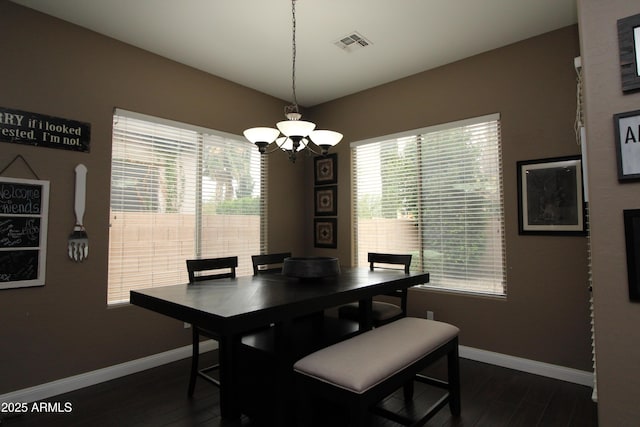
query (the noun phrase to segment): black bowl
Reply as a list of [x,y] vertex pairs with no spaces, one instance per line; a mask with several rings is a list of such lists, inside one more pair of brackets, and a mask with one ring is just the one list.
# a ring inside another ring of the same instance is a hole
[[284,259],[282,271],[283,275],[298,278],[320,278],[334,276],[340,274],[340,266],[337,258],[329,257],[289,257]]

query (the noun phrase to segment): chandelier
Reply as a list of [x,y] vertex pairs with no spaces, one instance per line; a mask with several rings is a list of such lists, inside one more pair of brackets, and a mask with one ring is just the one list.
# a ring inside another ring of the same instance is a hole
[[[276,124],[277,128],[263,127],[256,127],[247,129],[243,132],[246,139],[254,143],[262,154],[268,154],[281,150],[287,153],[291,161],[295,163],[297,152],[306,149],[315,154],[326,155],[331,147],[339,143],[343,136],[341,133],[329,130],[315,130],[316,125],[312,122],[301,120],[302,116],[297,103],[296,92],[296,21],[295,4],[296,0],[292,0],[292,104],[284,107],[284,114],[287,120],[281,121]],[[268,151],[268,146],[275,142],[275,147]],[[319,152],[313,149],[312,144],[320,148]]]

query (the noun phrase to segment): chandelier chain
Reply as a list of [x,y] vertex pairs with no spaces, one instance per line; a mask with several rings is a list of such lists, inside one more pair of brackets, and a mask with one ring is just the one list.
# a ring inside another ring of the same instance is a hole
[[293,106],[293,111],[298,112],[298,105],[296,93],[296,63],[297,49],[296,42],[296,13],[295,4],[296,0],[292,0],[292,84]]
[[[257,146],[261,154],[267,154],[281,150],[287,152],[290,160],[295,162],[299,150],[305,150],[309,153],[321,155],[326,155],[329,149],[340,141],[343,135],[337,132],[326,130],[315,130],[315,123],[301,120],[302,115],[299,110],[296,92],[296,71],[297,49],[296,34],[297,30],[296,9],[296,0],[291,0],[292,32],[292,67],[291,72],[292,104],[284,107],[284,112],[287,120],[276,123],[277,129],[266,127],[256,127],[244,130],[244,134],[246,138]],[[317,151],[312,148],[314,144],[321,150]],[[269,150],[270,143],[274,145],[273,149]]]

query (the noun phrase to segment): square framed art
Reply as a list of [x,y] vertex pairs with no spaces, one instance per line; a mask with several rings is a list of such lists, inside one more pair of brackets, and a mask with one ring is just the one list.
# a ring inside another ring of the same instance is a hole
[[316,185],[337,184],[337,154],[334,153],[323,156],[318,156],[314,158],[314,181]]
[[584,211],[581,156],[576,156],[563,157],[523,161],[517,162],[518,203],[519,221],[519,234],[574,235],[585,235]]
[[332,186],[315,187],[314,192],[314,196],[315,216],[337,216],[337,185],[330,185]]
[[314,246],[320,248],[337,248],[337,218],[316,218],[314,221]]

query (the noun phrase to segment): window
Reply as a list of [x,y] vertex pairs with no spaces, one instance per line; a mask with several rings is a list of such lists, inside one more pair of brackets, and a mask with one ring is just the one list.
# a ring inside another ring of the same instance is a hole
[[252,144],[238,136],[116,109],[113,126],[108,294],[106,299],[109,304],[128,302],[129,290],[188,282],[185,259],[199,257],[239,256],[238,274],[252,274],[251,255],[261,253],[266,245],[266,163]]
[[353,148],[355,241],[357,246],[357,264],[366,264],[366,252],[413,253],[412,268],[430,272],[430,288],[498,295],[506,295],[503,202],[499,115],[496,114],[354,143]]

